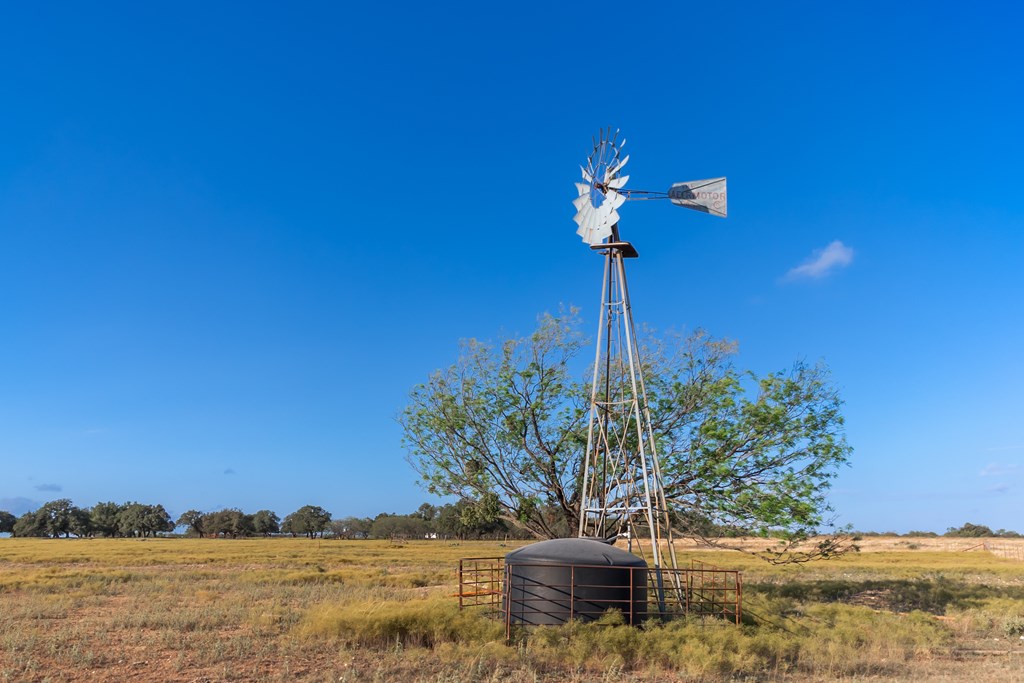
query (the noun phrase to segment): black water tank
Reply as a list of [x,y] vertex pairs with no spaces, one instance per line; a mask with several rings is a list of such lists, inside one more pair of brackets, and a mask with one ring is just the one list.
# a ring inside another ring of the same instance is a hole
[[506,607],[511,624],[552,625],[565,623],[570,620],[591,621],[598,618],[609,609],[619,609],[628,623],[639,624],[647,615],[647,563],[641,558],[598,540],[571,538],[538,542],[509,553],[505,556],[506,576]]

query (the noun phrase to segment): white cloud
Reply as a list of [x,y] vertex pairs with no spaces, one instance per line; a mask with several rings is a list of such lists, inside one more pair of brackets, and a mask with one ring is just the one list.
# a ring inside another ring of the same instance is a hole
[[979,476],[983,477],[994,476],[1000,476],[1013,473],[1018,469],[1018,465],[1012,463],[1008,464],[996,463],[989,463],[979,472]]
[[845,267],[852,263],[854,255],[854,250],[836,239],[823,249],[815,250],[811,257],[802,264],[791,269],[785,276],[785,280],[808,279],[820,279],[837,269]]

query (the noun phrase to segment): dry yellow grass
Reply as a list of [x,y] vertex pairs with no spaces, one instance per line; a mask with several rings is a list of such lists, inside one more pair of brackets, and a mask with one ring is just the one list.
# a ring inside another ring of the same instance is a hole
[[866,539],[861,553],[802,567],[774,567],[741,554],[689,549],[682,557],[745,570],[747,610],[762,617],[761,625],[738,628],[719,624],[679,623],[644,631],[610,625],[540,629],[507,646],[500,625],[454,607],[455,565],[460,556],[502,556],[516,545],[417,541],[398,546],[382,541],[120,539],[102,540],[0,539],[0,681],[354,681],[358,680],[453,681],[728,680],[929,680],[1024,681],[1024,564],[980,549],[966,552],[942,539],[882,539]]

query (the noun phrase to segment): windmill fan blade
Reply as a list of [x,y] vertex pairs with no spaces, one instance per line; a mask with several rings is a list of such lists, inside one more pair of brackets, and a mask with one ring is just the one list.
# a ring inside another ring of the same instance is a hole
[[578,224],[579,228],[578,232],[588,230],[588,219],[586,213],[582,211],[574,217],[574,221]]
[[580,226],[576,232],[585,243],[592,244],[599,242],[601,238],[594,235],[595,231],[585,226]]
[[573,204],[578,211],[582,210],[584,206],[590,203],[590,199],[589,195],[582,192],[580,196],[573,200]]
[[669,198],[673,204],[722,217],[727,217],[727,186],[725,177],[716,178],[672,184],[668,192]]
[[589,223],[591,219],[591,215],[593,212],[593,207],[589,201],[582,206],[576,216],[577,221],[579,225],[583,226]]

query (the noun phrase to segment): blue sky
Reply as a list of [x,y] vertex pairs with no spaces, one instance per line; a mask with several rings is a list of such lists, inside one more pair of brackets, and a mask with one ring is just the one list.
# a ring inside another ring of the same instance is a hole
[[1022,15],[1016,4],[920,3],[725,3],[676,9],[664,4],[368,4],[312,3],[56,4],[4,8],[0,25],[0,439],[0,506],[17,511],[62,496],[86,506],[102,500],[161,502],[170,510],[270,507],[283,515],[307,503],[340,515],[410,511],[427,498],[406,463],[395,418],[412,386],[455,358],[457,339],[529,332],[539,313],[574,303],[595,325],[601,263],[574,235],[573,184],[597,129],[611,124],[627,137],[632,188],[665,189],[673,181],[728,175],[731,216],[721,220],[657,203],[627,203],[621,229],[642,253],[629,274],[636,317],[659,328],[704,329],[740,342],[740,365],[762,372],[784,368],[798,359],[827,362],[844,397],[853,457],[831,494],[841,522],[872,530],[944,529],[967,521],[1024,531],[1024,383],[1021,258],[1024,253]]

